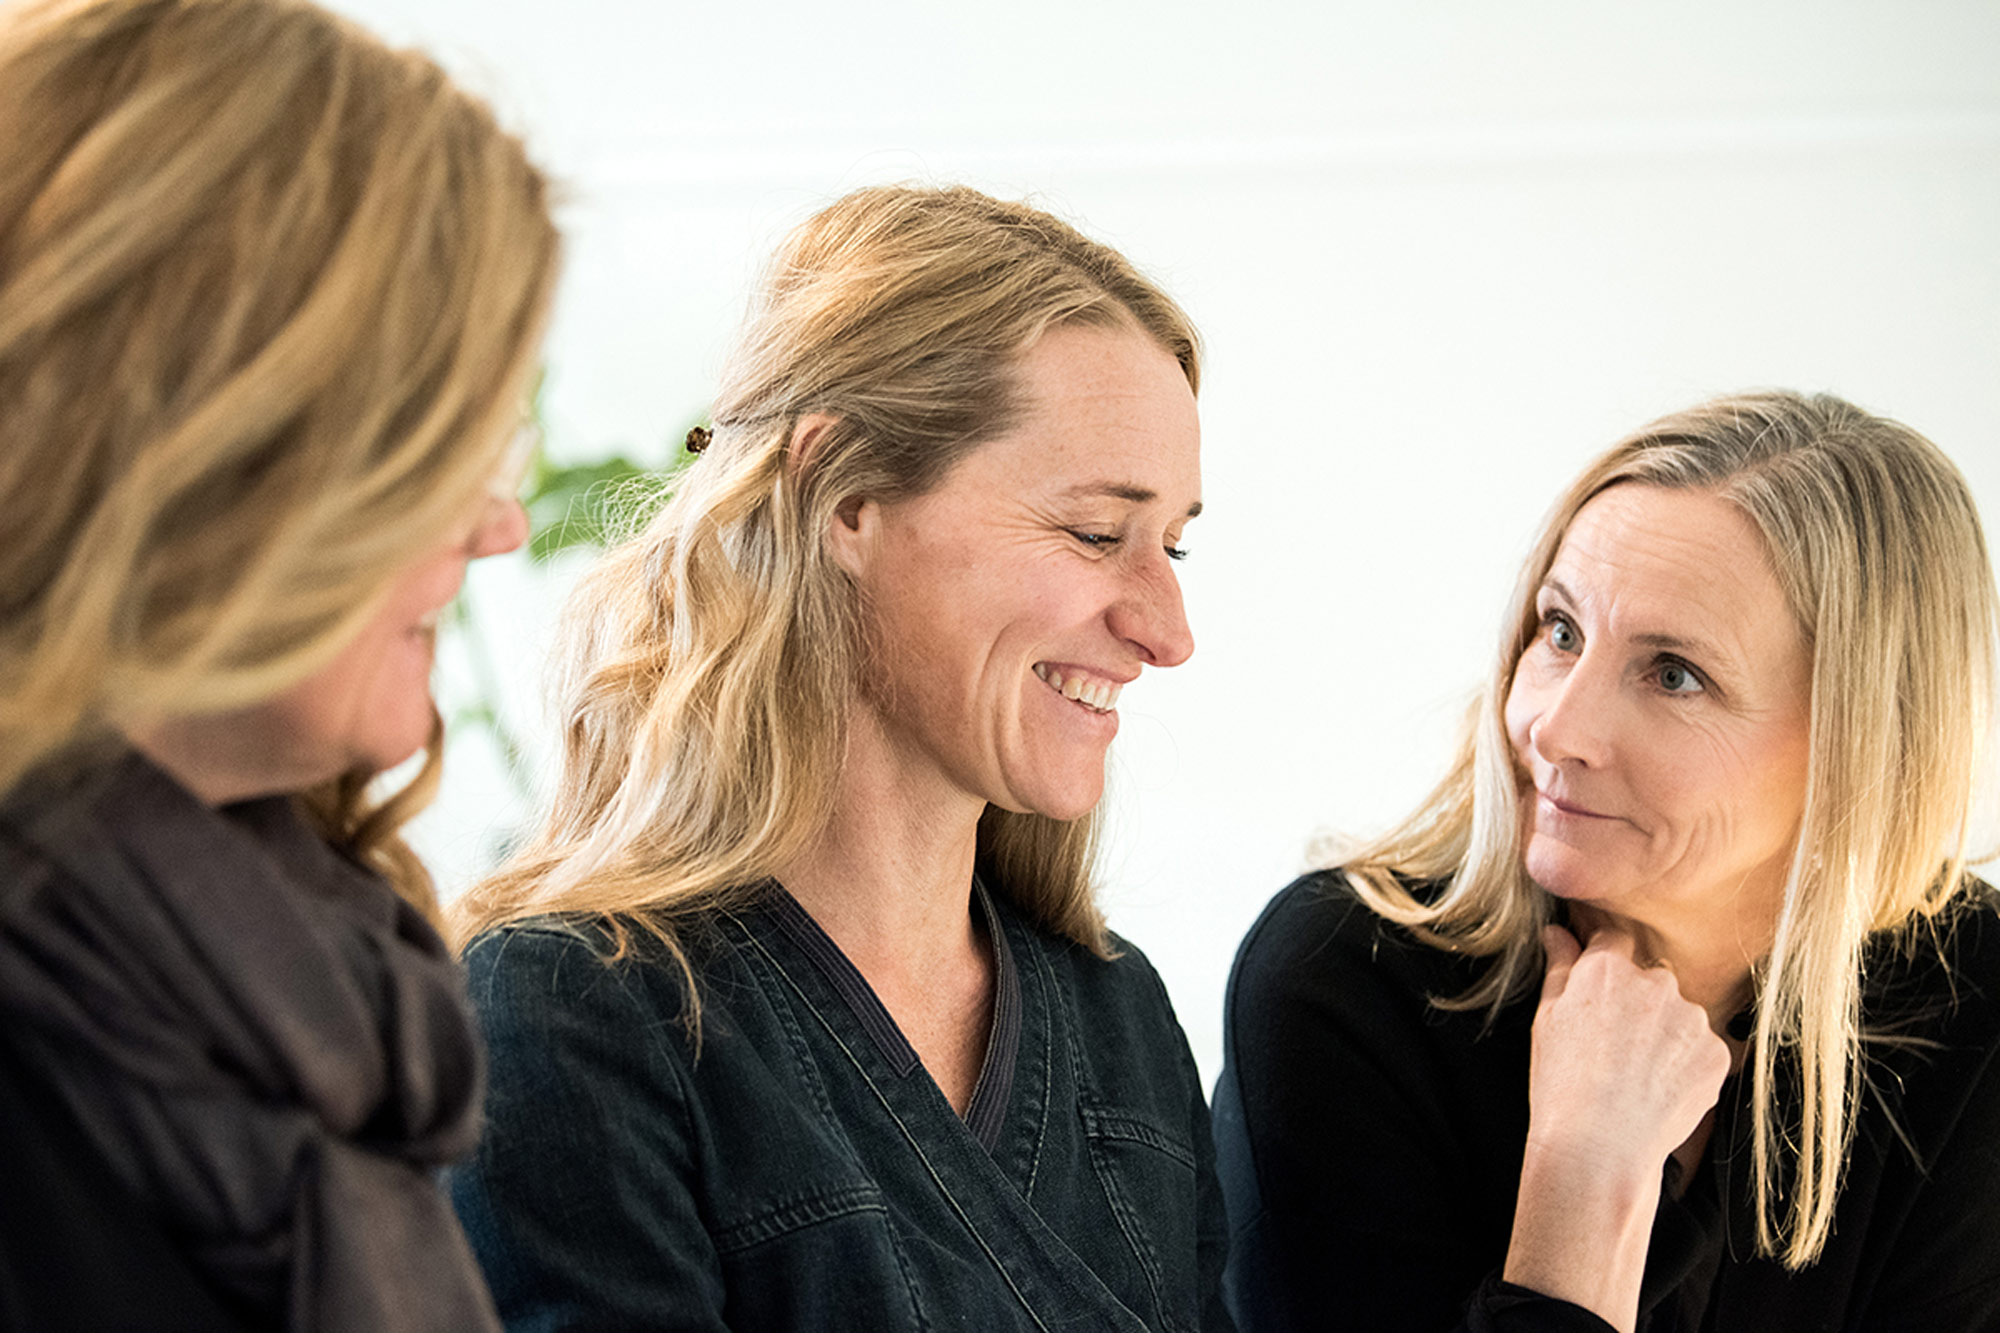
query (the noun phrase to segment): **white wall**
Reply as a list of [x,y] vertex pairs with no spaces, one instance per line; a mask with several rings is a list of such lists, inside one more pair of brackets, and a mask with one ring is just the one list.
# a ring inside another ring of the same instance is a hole
[[[575,457],[614,445],[659,449],[701,411],[755,266],[785,227],[834,194],[877,179],[959,179],[1042,202],[1120,246],[1182,298],[1206,333],[1206,514],[1192,529],[1184,579],[1198,654],[1125,695],[1107,881],[1113,921],[1161,966],[1207,1075],[1220,1061],[1220,995],[1234,944],[1266,898],[1299,868],[1315,831],[1376,829],[1416,799],[1440,770],[1465,693],[1481,673],[1501,600],[1538,514],[1585,458],[1628,428],[1711,393],[1759,384],[1833,390],[1925,430],[1958,460],[2000,527],[2000,4],[1693,1],[1670,7],[1561,0],[1338,4],[656,5],[630,0],[346,0],[343,7],[394,37],[422,42],[496,100],[569,186],[567,283],[549,349],[555,448]],[[463,883],[521,813],[483,739],[462,743],[421,840],[449,883]],[[491,561],[472,582],[513,715],[532,717],[540,631],[560,597],[559,580]],[[446,688],[463,689],[465,661],[452,656]]]

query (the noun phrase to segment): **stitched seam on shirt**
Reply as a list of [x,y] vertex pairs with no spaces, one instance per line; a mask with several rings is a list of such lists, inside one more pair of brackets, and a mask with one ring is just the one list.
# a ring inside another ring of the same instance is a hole
[[[1034,1128],[1031,1153],[1023,1194],[1024,1198],[1033,1199],[1040,1165],[1047,1138],[1053,1100],[1054,1029],[1058,1023],[1068,1024],[1068,1014],[1062,1005],[1049,960],[1042,949],[1020,951],[1022,955],[1031,957],[1044,1002],[1043,1044],[1040,1063],[1041,1087],[1037,1090],[1040,1112]],[[1023,1008],[1025,1013],[1027,998],[1023,995]]]
[[795,898],[780,887],[770,904],[771,916],[792,942],[806,956],[849,1009],[897,1075],[905,1078],[918,1067],[921,1058],[858,968]]
[[1197,1165],[1194,1148],[1182,1138],[1159,1126],[1142,1118],[1085,1104],[1080,1109],[1086,1133],[1094,1139],[1133,1142],[1158,1150],[1193,1170]]
[[877,1187],[871,1185],[856,1185],[832,1190],[811,1192],[781,1200],[751,1216],[716,1227],[710,1235],[719,1254],[733,1253],[822,1223],[853,1215],[872,1212],[887,1218],[888,1210]]
[[[746,924],[732,914],[729,918],[749,947],[739,951],[752,969],[758,969],[760,962],[767,970],[765,982],[757,990],[766,997],[785,1035],[799,1073],[814,1099],[815,1108],[826,1123],[837,1124],[831,1100],[788,993],[799,994],[798,989],[783,966]],[[782,989],[769,984],[771,972],[785,981]]]
[[908,1294],[918,1333],[931,1328],[931,1321],[925,1311],[920,1288],[911,1271],[905,1249],[895,1227],[887,1225],[886,1230],[892,1253]]
[[1167,1318],[1165,1302],[1162,1298],[1158,1257],[1136,1213],[1119,1182],[1115,1166],[1106,1159],[1102,1140],[1094,1136],[1087,1136],[1087,1147],[1092,1166],[1111,1208],[1146,1281],[1154,1312],[1165,1322]]
[[1030,1303],[985,1237],[973,1223],[954,1194],[945,1183],[918,1140],[884,1096],[855,1054],[805,997],[789,974],[753,934],[750,944],[768,960],[809,1011],[826,1035],[844,1055],[922,1164],[935,1187],[1014,1295],[1020,1306],[1044,1333],[1051,1333],[1040,1314]]

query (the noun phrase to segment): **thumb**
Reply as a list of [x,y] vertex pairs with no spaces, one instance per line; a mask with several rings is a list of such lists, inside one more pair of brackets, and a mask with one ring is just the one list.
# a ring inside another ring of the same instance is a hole
[[1562,995],[1572,968],[1582,952],[1582,947],[1571,932],[1560,925],[1550,924],[1543,927],[1541,937],[1545,954],[1546,969],[1540,1002],[1545,1005]]

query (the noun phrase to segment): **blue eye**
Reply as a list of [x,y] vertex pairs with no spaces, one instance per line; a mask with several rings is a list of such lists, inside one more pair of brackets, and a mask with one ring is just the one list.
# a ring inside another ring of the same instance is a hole
[[1656,671],[1656,678],[1661,688],[1669,693],[1684,694],[1696,694],[1704,691],[1705,687],[1697,673],[1685,663],[1669,660],[1660,663]]
[[1551,646],[1560,651],[1567,653],[1576,651],[1580,645],[1580,636],[1573,625],[1564,617],[1558,614],[1552,613],[1545,618],[1546,631]]

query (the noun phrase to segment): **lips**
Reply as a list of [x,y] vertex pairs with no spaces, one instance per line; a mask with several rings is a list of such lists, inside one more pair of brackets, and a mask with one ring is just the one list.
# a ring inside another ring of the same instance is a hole
[[1538,788],[1537,793],[1539,801],[1558,814],[1574,818],[1605,820],[1616,818],[1553,795]]

